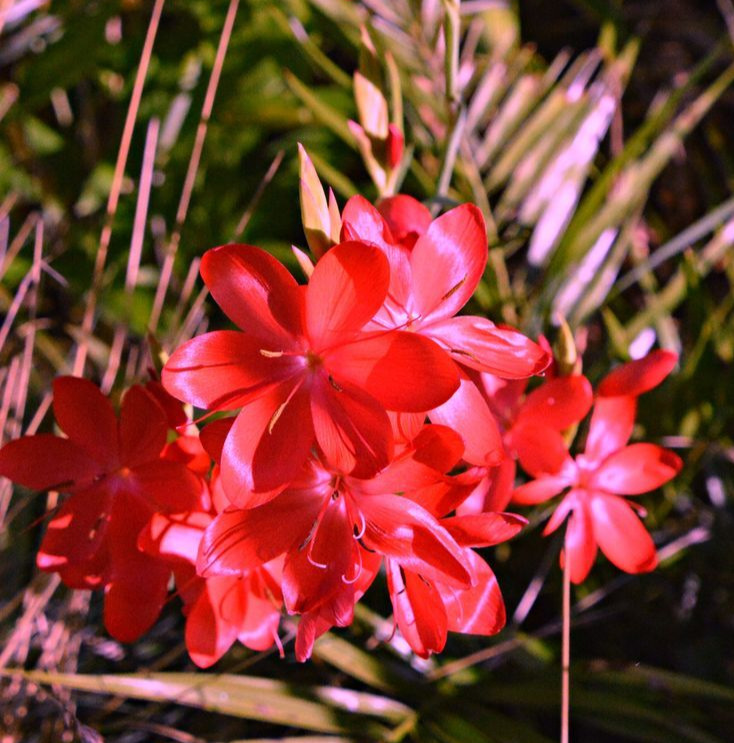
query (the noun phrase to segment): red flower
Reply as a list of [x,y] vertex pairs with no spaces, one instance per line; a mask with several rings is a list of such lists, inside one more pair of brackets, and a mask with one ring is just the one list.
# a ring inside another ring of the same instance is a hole
[[[382,202],[380,207],[386,218],[363,198],[356,195],[346,203],[342,217],[342,238],[366,241],[379,247],[390,261],[390,289],[383,306],[372,321],[371,327],[408,328],[433,340],[446,350],[457,364],[478,371],[490,372],[504,378],[525,378],[543,371],[551,359],[544,349],[514,329],[497,326],[486,318],[475,316],[455,316],[471,298],[485,269],[488,256],[485,224],[480,211],[474,205],[464,204],[431,221],[426,209],[408,197],[400,196]],[[462,436],[468,461],[481,465],[497,465],[503,458],[500,436],[496,424],[480,394],[465,372],[460,370],[460,387],[450,399],[430,411],[431,421],[452,427]],[[395,227],[399,237],[393,235],[391,227]]]
[[[469,588],[474,582],[470,558],[422,503],[452,510],[471,488],[448,478],[433,466],[452,468],[461,456],[461,446],[455,433],[442,427],[428,426],[401,452],[385,470],[370,480],[338,473],[312,459],[300,477],[276,497],[259,507],[243,510],[228,510],[218,516],[204,534],[198,567],[201,575],[235,575],[254,569],[285,553],[282,588],[287,611],[307,616],[299,645],[299,657],[308,655],[314,638],[333,625],[343,626],[351,622],[354,604],[371,582],[383,556],[389,557],[398,565],[457,589]],[[399,489],[404,495],[393,494]]]
[[[478,208],[470,204],[464,204],[449,211],[425,226],[425,213],[407,201],[389,200],[384,208],[393,223],[399,225],[402,241],[396,240],[381,213],[361,196],[355,196],[346,203],[342,216],[342,239],[358,240],[376,245],[384,252],[390,262],[390,288],[383,306],[371,322],[374,327],[391,328],[407,328],[433,339],[448,351],[458,363],[482,371],[486,371],[508,378],[524,378],[540,372],[549,364],[549,358],[545,351],[516,330],[498,326],[481,316],[454,316],[471,298],[485,269],[488,252],[484,220]],[[414,214],[417,223],[413,232],[419,236],[411,246],[407,237],[411,232],[407,217]]]
[[[222,477],[225,490],[235,505],[250,507],[266,501],[296,478],[316,440],[328,461],[340,471],[366,477],[384,467],[392,456],[392,438],[386,410],[425,412],[446,400],[458,386],[456,369],[439,346],[418,334],[396,331],[367,332],[365,328],[384,303],[390,279],[388,262],[377,248],[349,241],[333,247],[316,265],[307,287],[299,287],[283,266],[265,252],[247,245],[228,245],[208,251],[202,261],[202,274],[216,301],[245,332],[219,331],[192,339],[175,352],[163,371],[163,383],[175,397],[214,411],[242,408],[225,442],[222,459]],[[430,384],[414,382],[431,379]]]
[[254,570],[233,576],[215,576],[204,579],[196,574],[195,567],[200,544],[204,532],[214,518],[214,514],[196,511],[176,515],[155,514],[140,536],[139,545],[144,551],[165,561],[173,570],[178,591],[185,604],[184,613],[186,617],[185,639],[187,650],[194,663],[203,668],[211,666],[225,654],[236,640],[253,650],[262,651],[279,642],[277,631],[280,620],[282,601],[280,585],[283,560],[278,558]]
[[637,396],[657,385],[673,369],[677,356],[671,352],[657,351],[640,360],[624,365],[607,376],[600,385],[591,420],[585,452],[572,459],[560,433],[540,424],[525,427],[513,440],[522,466],[534,479],[514,490],[513,501],[522,504],[540,503],[570,488],[548,523],[544,533],[552,533],[569,516],[565,538],[565,558],[570,561],[571,581],[579,584],[587,577],[599,549],[620,569],[630,573],[648,572],[656,566],[657,558],[653,541],[634,512],[635,508],[622,496],[643,494],[659,487],[674,477],[681,470],[682,462],[674,453],[654,444],[642,443],[627,445],[634,423]]
[[504,627],[506,617],[504,602],[493,571],[471,548],[492,546],[511,538],[520,531],[527,522],[524,518],[512,514],[496,513],[485,514],[444,518],[440,522],[463,548],[475,579],[475,585],[463,589],[448,585],[437,578],[431,579],[418,572],[403,568],[395,560],[387,560],[388,587],[393,606],[396,624],[411,647],[420,657],[427,658],[431,653],[443,651],[449,631],[471,634],[494,635]]
[[[545,382],[526,395],[527,380],[504,380],[486,373],[477,376],[478,385],[502,433],[502,442],[507,456],[495,467],[476,467],[470,471],[481,478],[475,490],[459,508],[460,514],[501,511],[510,503],[514,487],[517,454],[515,440],[522,441],[523,429],[550,428],[557,432],[562,432],[585,417],[593,402],[593,392],[587,379],[580,375],[557,377]],[[465,426],[481,426],[480,408],[473,407],[467,410]],[[481,449],[469,461],[476,464],[481,461]],[[483,444],[480,430],[473,438],[479,445]]]
[[110,403],[91,382],[69,376],[55,379],[53,404],[56,421],[69,438],[46,434],[27,436],[11,442],[0,451],[0,474],[35,490],[60,490],[72,493],[51,520],[37,556],[39,568],[59,573],[65,584],[77,588],[101,588],[105,590],[104,620],[108,632],[121,641],[133,641],[153,624],[167,595],[168,567],[137,550],[137,536],[154,511],[182,511],[196,507],[202,493],[201,480],[181,463],[160,458],[167,439],[167,417],[158,402],[140,386],[131,387],[123,398],[119,422]]

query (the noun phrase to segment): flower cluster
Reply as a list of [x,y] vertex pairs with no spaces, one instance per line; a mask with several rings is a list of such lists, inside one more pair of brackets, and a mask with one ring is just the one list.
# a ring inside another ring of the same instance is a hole
[[[662,380],[675,363],[675,355],[663,351],[615,370],[600,384],[584,453],[572,460],[565,441],[592,406],[593,394],[585,376],[556,374],[547,344],[478,316],[457,314],[470,299],[487,265],[485,222],[476,206],[461,205],[434,219],[424,205],[404,195],[385,199],[376,208],[359,196],[349,200],[342,213],[311,192],[311,210],[304,218],[317,263],[296,252],[309,281],[303,286],[271,255],[251,245],[223,245],[204,254],[200,272],[214,299],[239,330],[214,331],[192,339],[173,352],[158,381],[131,388],[123,397],[118,420],[110,403],[90,381],[62,376],[54,385],[54,414],[65,437],[46,434],[21,438],[0,450],[0,474],[28,487],[71,494],[52,516],[38,556],[40,568],[57,572],[69,587],[105,589],[105,626],[116,639],[131,641],[151,627],[166,599],[171,572],[184,605],[187,649],[197,665],[210,666],[237,640],[258,651],[277,643],[281,612],[299,616],[295,655],[306,660],[321,633],[351,623],[355,605],[381,570],[386,575],[396,626],[416,653],[424,657],[443,649],[449,631],[489,635],[501,630],[506,616],[494,573],[477,550],[510,539],[525,525],[525,518],[504,512],[510,502],[537,503],[569,489],[548,526],[552,531],[569,515],[565,550],[575,582],[584,579],[599,547],[621,569],[636,573],[654,566],[653,542],[621,495],[643,493],[669,480],[681,466],[676,456],[652,444],[628,445],[638,396]],[[205,411],[201,431],[186,418],[181,402]],[[535,479],[515,489],[516,461]],[[545,382],[526,395],[528,378],[546,372]]]

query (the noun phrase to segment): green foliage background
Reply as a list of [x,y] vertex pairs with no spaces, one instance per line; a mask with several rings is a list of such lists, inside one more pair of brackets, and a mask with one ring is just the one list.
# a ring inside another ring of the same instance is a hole
[[[352,192],[376,196],[345,123],[356,116],[350,79],[359,62],[359,23],[368,23],[382,59],[390,50],[401,72],[407,144],[414,148],[402,190],[434,204],[442,174],[451,175],[443,201],[476,200],[491,222],[491,261],[473,309],[553,338],[554,302],[562,286],[575,282],[583,293],[567,312],[593,382],[628,354],[629,344],[645,327],[682,354],[680,371],[641,401],[638,435],[675,445],[687,464],[679,479],[645,500],[647,523],[667,558],[654,574],[631,578],[602,560],[575,594],[572,679],[572,741],[727,742],[734,727],[734,578],[733,473],[734,241],[731,36],[715,4],[586,1],[555,7],[537,2],[463,2],[463,45],[477,44],[459,112],[469,117],[455,161],[446,143],[458,126],[444,99],[441,2],[328,0],[242,1],[229,45],[159,330],[159,343],[170,350],[199,289],[187,296],[184,277],[202,251],[233,239],[244,213],[252,212],[239,239],[265,248],[292,265],[290,244],[304,246],[298,203],[297,141],[306,145],[324,181],[333,186],[341,205]],[[173,602],[155,629],[134,647],[121,647],[103,635],[100,597],[76,597],[33,568],[46,503],[38,496],[2,491],[0,614],[4,666],[27,671],[3,681],[0,726],[11,741],[121,741],[355,740],[534,743],[558,738],[560,574],[555,563],[559,542],[540,538],[543,509],[531,515],[532,529],[491,555],[511,616],[530,584],[539,592],[527,617],[495,638],[452,637],[442,657],[421,665],[389,641],[389,605],[384,590],[373,587],[353,626],[319,642],[312,663],[298,666],[287,643],[285,660],[236,648],[211,672],[194,672],[184,653],[179,607]],[[10,320],[0,355],[0,380],[9,411],[6,439],[29,424],[56,374],[69,372],[92,276],[114,167],[152,2],[68,0],[44,5],[4,27],[0,43],[0,109],[0,200],[11,251],[0,289],[0,308]],[[141,103],[105,271],[87,375],[103,379],[117,326],[127,329],[118,389],[131,351],[146,348],[146,330],[228,4],[219,0],[166,0]],[[533,188],[558,162],[596,104],[590,85],[601,78],[622,104],[578,184],[580,200],[542,265],[529,265],[526,252],[542,210],[529,208]],[[131,302],[123,291],[147,126],[154,117],[162,122],[140,274]],[[35,302],[12,303],[31,267],[35,218],[43,220],[45,270]],[[14,408],[9,381],[25,351],[30,326],[35,332],[27,404]],[[579,266],[605,230],[616,231],[614,246],[590,279]],[[495,125],[494,151],[485,163],[477,160],[484,132]],[[483,79],[496,75],[496,92],[471,112]],[[629,277],[626,288],[598,281],[605,269]],[[212,302],[194,325],[224,323]],[[172,110],[186,110],[179,129],[170,128]],[[271,180],[262,179],[280,152],[283,159]],[[583,85],[575,75],[586,65],[593,68]],[[571,43],[565,66],[553,59]],[[16,255],[11,247],[30,223]]]

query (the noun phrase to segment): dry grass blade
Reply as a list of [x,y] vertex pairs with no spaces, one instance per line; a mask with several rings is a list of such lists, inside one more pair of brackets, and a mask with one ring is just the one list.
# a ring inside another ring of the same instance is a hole
[[164,259],[149,322],[149,330],[152,334],[156,333],[166,295],[171,278],[174,264],[180,241],[181,233],[188,211],[201,158],[220,78],[239,5],[239,0],[230,0],[220,37],[214,63],[209,79],[192,150],[184,181],[176,215],[174,228],[165,249]]
[[138,68],[124,127],[107,204],[105,219],[96,255],[91,286],[88,296],[81,328],[80,337],[73,365],[73,374],[80,377],[83,373],[88,351],[89,337],[93,329],[97,298],[100,291],[112,232],[112,227],[118,204],[126,165],[138,110],[157,32],[165,0],[156,0],[151,16]]

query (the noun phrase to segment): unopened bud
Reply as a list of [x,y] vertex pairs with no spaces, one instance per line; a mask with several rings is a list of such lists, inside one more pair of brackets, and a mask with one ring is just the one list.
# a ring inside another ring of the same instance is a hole
[[581,369],[581,359],[578,353],[573,333],[565,318],[559,316],[559,333],[555,345],[555,355],[557,370],[559,376],[566,376],[572,374],[580,373]]
[[300,174],[299,191],[302,222],[307,242],[314,256],[318,259],[333,245],[331,223],[332,219],[324,190],[314,167],[303,146],[299,143],[299,166]]
[[381,140],[385,140],[388,134],[388,105],[385,96],[375,83],[357,71],[354,75],[354,91],[359,121],[368,136]]
[[394,124],[390,124],[388,128],[387,147],[387,162],[390,169],[395,170],[400,164],[404,149],[404,138],[402,133],[398,127]]

